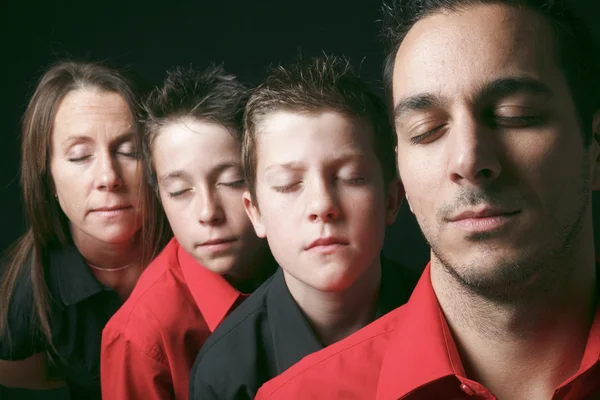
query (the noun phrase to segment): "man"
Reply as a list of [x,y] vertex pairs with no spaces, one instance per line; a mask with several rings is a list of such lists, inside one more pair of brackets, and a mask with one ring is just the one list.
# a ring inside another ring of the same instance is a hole
[[598,84],[592,50],[578,23],[557,3],[537,1],[406,0],[387,8],[386,31],[393,47],[385,69],[398,139],[398,166],[409,203],[431,247],[431,260],[408,303],[344,340],[305,359],[262,387],[257,399],[331,398],[390,399],[476,398],[491,399],[586,399],[600,397],[600,314],[598,310],[598,276],[594,256],[590,192],[600,187]]

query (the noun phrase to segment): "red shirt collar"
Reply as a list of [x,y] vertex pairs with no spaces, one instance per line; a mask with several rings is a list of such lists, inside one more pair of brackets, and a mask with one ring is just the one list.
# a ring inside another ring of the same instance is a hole
[[240,292],[238,291],[226,281],[224,277],[207,269],[199,263],[180,246],[177,252],[177,257],[183,273],[184,278],[191,293],[211,332],[213,332],[229,312],[236,301],[240,296]]
[[[395,400],[414,393],[432,383],[447,377],[455,377],[467,384],[478,392],[485,389],[481,385],[466,378],[462,362],[432,286],[430,276],[430,265],[428,264],[409,301],[403,308],[403,312],[398,321],[398,325],[382,364],[377,391],[377,400]],[[577,373],[562,384],[558,389],[578,379],[591,370],[594,365],[599,364],[600,356],[600,307],[597,307],[596,312],[580,368]]]

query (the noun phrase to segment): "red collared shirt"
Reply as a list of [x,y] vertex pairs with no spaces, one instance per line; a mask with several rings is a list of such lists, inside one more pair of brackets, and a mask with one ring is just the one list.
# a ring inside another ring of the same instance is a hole
[[[306,357],[282,374],[263,385],[257,395],[256,400],[335,399],[385,400],[466,399],[496,399],[494,395],[482,385],[466,377],[456,346],[436,298],[430,279],[429,265],[424,272],[408,303],[383,317],[344,340]],[[592,394],[600,395],[600,308],[598,306],[579,370],[556,389],[553,399],[577,400],[590,399]]]
[[196,356],[204,342],[243,295],[231,286],[223,277],[208,270],[199,264],[173,238],[162,252],[144,271],[129,298],[110,320],[103,331],[101,355],[101,385],[103,398],[111,400],[141,400],[188,399],[188,387],[189,375]]

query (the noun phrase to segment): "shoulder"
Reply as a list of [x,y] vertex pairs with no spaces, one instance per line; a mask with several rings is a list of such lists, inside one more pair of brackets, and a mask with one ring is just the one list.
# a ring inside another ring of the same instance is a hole
[[[7,331],[0,341],[0,359],[7,360],[21,360],[43,350],[45,345],[42,334],[37,323],[35,308],[33,285],[31,277],[32,267],[32,261],[31,256],[30,255],[22,266],[15,280],[13,289],[10,295],[7,313]],[[3,280],[7,271],[8,263],[4,262],[0,267],[0,276]]]
[[277,398],[285,398],[297,394],[312,398],[329,398],[323,391],[331,391],[332,397],[340,387],[330,382],[337,377],[342,377],[345,382],[361,382],[361,385],[376,386],[384,355],[398,324],[403,317],[405,307],[400,307],[377,320],[343,340],[329,346],[320,351],[307,356],[280,375],[269,381],[262,386],[256,399]]
[[171,241],[159,255],[143,272],[130,296],[109,321],[103,330],[103,341],[111,342],[117,340],[124,340],[140,346],[153,346],[163,342],[164,338],[173,337],[182,331],[193,329],[198,325],[202,325],[201,316],[188,290],[177,263],[177,249],[176,242]]

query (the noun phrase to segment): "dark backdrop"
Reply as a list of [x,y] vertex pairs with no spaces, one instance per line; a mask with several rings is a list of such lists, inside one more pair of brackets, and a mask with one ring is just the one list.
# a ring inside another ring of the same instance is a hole
[[[252,84],[258,83],[270,64],[290,60],[301,50],[304,55],[314,55],[324,51],[345,54],[361,67],[361,74],[380,92],[380,68],[383,58],[383,50],[378,38],[379,0],[340,1],[336,0],[309,1],[263,0],[228,1],[224,0],[166,0],[159,2],[123,0],[119,1],[30,1],[4,0],[0,9],[0,65],[2,85],[0,129],[0,252],[24,232],[24,223],[18,187],[19,144],[19,121],[38,77],[48,64],[63,56],[85,57],[91,59],[111,59],[133,66],[153,84],[159,83],[166,68],[176,65],[192,65],[201,68],[212,62],[224,62],[225,68]],[[395,259],[420,269],[428,257],[427,247],[411,214],[405,207],[386,238],[386,252]],[[576,10],[591,24],[596,36],[600,39],[600,26],[597,22],[600,8],[595,0],[572,0]],[[594,196],[594,208],[600,211],[600,196]],[[595,225],[600,227],[600,218],[596,218]],[[596,249],[600,249],[598,236]]]

